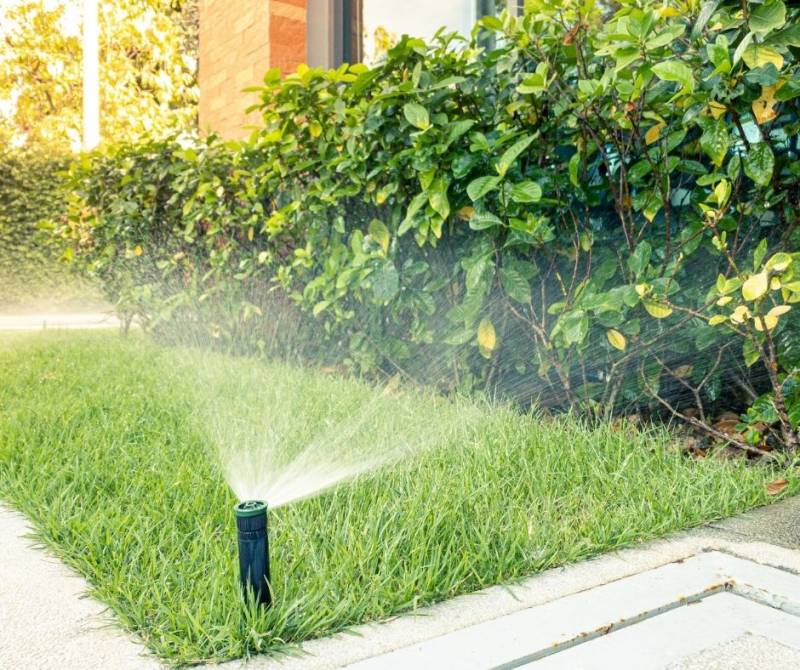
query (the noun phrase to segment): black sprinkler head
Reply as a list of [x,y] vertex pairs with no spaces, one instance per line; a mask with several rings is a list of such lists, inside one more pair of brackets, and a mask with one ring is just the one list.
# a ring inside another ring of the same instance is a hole
[[241,587],[246,601],[252,597],[260,606],[269,607],[272,601],[270,586],[269,553],[267,527],[267,503],[253,500],[239,503],[234,508],[238,533],[238,543]]

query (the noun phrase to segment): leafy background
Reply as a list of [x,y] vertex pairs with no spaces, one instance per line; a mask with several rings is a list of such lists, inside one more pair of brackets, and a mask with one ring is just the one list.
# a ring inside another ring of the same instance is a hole
[[529,403],[612,412],[675,414],[715,439],[753,454],[797,443],[796,345],[798,188],[799,10],[782,2],[622,3],[612,12],[599,4],[556,1],[528,3],[525,18],[485,17],[467,41],[443,33],[431,44],[404,37],[374,69],[356,65],[325,71],[302,67],[287,77],[267,72],[262,97],[263,127],[245,144],[167,142],[109,150],[75,166],[71,181],[76,198],[64,232],[83,266],[102,279],[120,309],[171,337],[190,333],[230,347],[309,356],[366,374],[398,374],[448,390],[479,390]]

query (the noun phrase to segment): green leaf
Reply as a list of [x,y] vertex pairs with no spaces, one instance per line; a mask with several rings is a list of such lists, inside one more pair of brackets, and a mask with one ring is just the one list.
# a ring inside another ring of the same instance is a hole
[[377,219],[372,219],[368,225],[368,233],[373,240],[379,244],[385,254],[388,253],[390,238],[390,234],[388,229],[384,223]]
[[513,201],[517,203],[530,203],[540,201],[542,196],[542,190],[538,183],[528,180],[521,182],[513,185],[510,190],[510,194]]
[[771,181],[775,163],[774,156],[769,146],[762,142],[757,144],[751,145],[750,149],[744,157],[743,166],[745,174],[759,186],[767,186]]
[[749,4],[751,8],[748,21],[749,26],[752,31],[756,33],[763,34],[781,27],[786,23],[786,8],[784,4],[781,0],[776,0],[772,2],[758,5]]
[[441,178],[434,181],[429,190],[429,203],[432,209],[441,216],[442,219],[446,219],[450,212],[450,206],[447,194],[447,182]]
[[469,219],[469,227],[474,230],[481,230],[502,225],[502,221],[498,217],[491,213],[487,212],[477,212]]
[[800,23],[795,23],[771,35],[765,40],[765,44],[774,48],[783,49],[790,46],[800,47]]
[[525,277],[518,271],[510,267],[502,266],[499,272],[501,283],[506,293],[514,300],[523,304],[529,304],[531,299],[531,292],[529,284]]
[[685,25],[676,23],[669,26],[654,37],[646,41],[645,45],[646,49],[651,50],[665,46],[670,44],[684,33],[685,29]]
[[583,310],[576,310],[565,315],[563,318],[560,329],[564,336],[565,341],[567,345],[578,344],[583,341],[588,333],[588,329],[589,325],[588,318]]
[[697,37],[702,33],[711,17],[720,3],[721,0],[709,0],[704,3],[693,26],[691,34],[693,38]]
[[763,238],[759,243],[754,251],[753,264],[754,271],[758,271],[768,250],[768,246],[767,239]]
[[416,103],[406,103],[403,108],[403,112],[405,117],[409,123],[419,129],[424,130],[430,127],[430,121],[428,111],[422,106]]
[[749,32],[740,42],[734,52],[733,60],[733,64],[736,65],[740,61],[745,50],[749,47],[752,42],[754,38],[754,33]]
[[662,80],[680,83],[684,92],[692,92],[694,89],[694,79],[692,70],[685,64],[677,60],[670,60],[655,64],[651,70]]
[[700,142],[701,147],[712,160],[717,167],[721,166],[727,153],[730,143],[730,139],[728,129],[724,119],[720,118],[708,127],[701,137]]
[[448,142],[451,142],[464,134],[474,125],[475,121],[471,119],[467,119],[465,120],[461,120],[456,122],[451,125],[448,135]]
[[496,170],[500,176],[504,176],[516,159],[531,143],[535,139],[535,135],[529,135],[519,140],[505,151],[496,165]]
[[488,193],[495,189],[502,179],[498,176],[483,176],[472,180],[467,187],[467,194],[473,202],[481,198]]
[[716,68],[712,74],[724,73],[731,72],[732,66],[729,56],[729,46],[728,41],[724,35],[719,35],[714,43],[709,43],[706,48],[709,58]]
[[317,316],[329,306],[329,301],[322,301],[314,305],[312,312],[313,316]]
[[579,171],[581,159],[581,153],[578,151],[572,155],[569,161],[568,168],[571,183],[576,187],[580,187],[579,176]]
[[629,268],[636,276],[640,275],[647,266],[649,264],[652,251],[651,245],[646,241],[641,241],[636,247],[634,251],[628,259],[627,262]]
[[391,260],[386,260],[372,276],[372,289],[375,299],[379,302],[384,304],[393,298],[399,292],[399,276],[396,268],[394,264]]
[[758,361],[760,357],[760,353],[751,340],[748,337],[743,344],[743,357],[747,366],[750,367]]
[[405,218],[398,229],[397,234],[401,236],[410,229],[413,224],[414,218],[421,208],[428,202],[429,196],[427,192],[423,191],[413,198],[407,210]]

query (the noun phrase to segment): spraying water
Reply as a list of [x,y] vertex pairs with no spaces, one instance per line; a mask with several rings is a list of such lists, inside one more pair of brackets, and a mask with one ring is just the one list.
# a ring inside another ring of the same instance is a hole
[[465,432],[482,414],[474,404],[465,404],[451,420],[435,421],[419,416],[420,399],[445,413],[455,412],[455,404],[431,393],[400,391],[398,377],[378,386],[312,370],[244,358],[236,359],[193,352],[189,361],[193,368],[196,415],[199,427],[216,450],[221,468],[230,487],[240,500],[265,500],[272,509],[315,495],[359,476],[396,463],[412,462],[429,448],[451,440],[464,439]]

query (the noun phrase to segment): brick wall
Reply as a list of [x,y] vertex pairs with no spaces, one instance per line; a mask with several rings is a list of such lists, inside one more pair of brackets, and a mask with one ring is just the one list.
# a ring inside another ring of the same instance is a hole
[[242,138],[250,132],[245,126],[258,124],[258,113],[245,114],[245,108],[257,101],[257,94],[241,92],[243,88],[260,84],[264,74],[270,67],[279,67],[284,72],[292,71],[306,59],[306,0],[199,0],[199,83],[200,89],[199,122],[202,131],[215,131],[227,138]]

